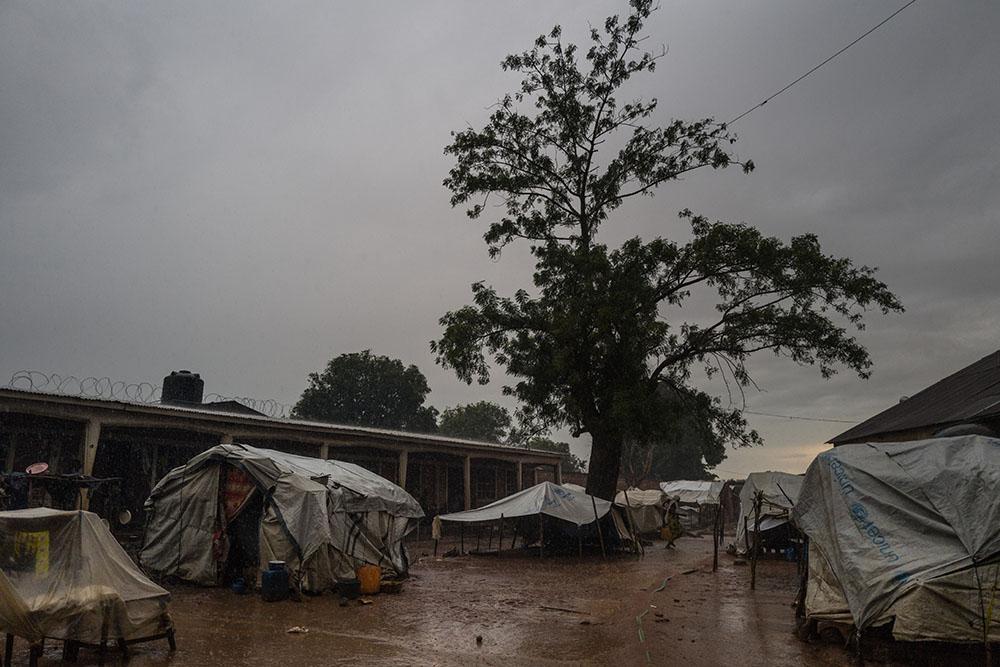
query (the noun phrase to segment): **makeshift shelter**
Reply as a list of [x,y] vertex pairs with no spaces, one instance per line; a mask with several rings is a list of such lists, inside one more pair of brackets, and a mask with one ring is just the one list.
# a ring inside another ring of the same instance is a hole
[[[546,481],[503,498],[480,508],[438,516],[441,521],[456,522],[465,524],[498,521],[518,521],[518,530],[525,540],[538,538],[543,545],[559,541],[577,543],[597,534],[602,541],[614,538],[615,546],[621,541],[633,539],[621,516],[612,511],[611,502]],[[608,514],[612,530],[603,527],[599,532],[597,527]],[[530,516],[538,519],[529,521]],[[588,530],[585,536],[585,526]]]
[[637,488],[632,488],[627,490],[620,491],[615,497],[615,506],[625,513],[634,531],[641,534],[658,532],[665,524],[665,514],[669,500],[668,496],[660,490],[641,490]]
[[895,443],[849,444],[820,454],[807,469],[803,488],[793,511],[793,520],[810,540],[805,608],[808,619],[850,622],[862,630],[891,623],[892,637],[906,641],[1000,642],[1000,614],[994,611],[1000,600],[1000,493],[1000,439],[973,435]]
[[748,476],[740,492],[740,508],[735,541],[736,551],[750,550],[751,539],[755,530],[754,499],[761,493],[761,504],[759,513],[761,540],[771,546],[779,547],[787,541],[789,516],[791,509],[799,495],[803,482],[803,476],[781,472],[768,471],[752,473]]
[[660,483],[660,489],[668,496],[679,503],[678,514],[682,524],[687,529],[706,528],[714,522],[716,510],[719,505],[724,482],[720,481],[690,480],[675,480]]
[[10,659],[12,636],[19,636],[33,644],[31,655],[32,665],[37,660],[42,640],[48,638],[67,641],[70,655],[77,644],[104,646],[110,641],[120,645],[153,639],[168,638],[173,648],[173,626],[167,610],[170,594],[143,575],[111,534],[105,523],[95,514],[84,511],[62,511],[45,508],[0,512],[0,629],[8,635],[6,661]]
[[170,575],[199,584],[209,585],[252,568],[266,569],[269,560],[285,560],[295,584],[303,591],[321,592],[341,581],[354,580],[356,569],[365,563],[381,566],[384,576],[406,576],[409,565],[402,541],[424,514],[418,503],[402,488],[359,466],[343,462],[306,457],[242,445],[219,445],[202,453],[166,475],[152,491],[145,505],[147,520],[145,540],[140,559],[143,566],[160,575]]

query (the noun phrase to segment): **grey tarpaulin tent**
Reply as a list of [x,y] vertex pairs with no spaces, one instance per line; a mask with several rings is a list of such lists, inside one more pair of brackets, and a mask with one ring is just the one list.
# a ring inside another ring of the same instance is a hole
[[[546,481],[493,502],[481,508],[438,516],[443,521],[470,523],[517,519],[533,516],[545,516],[572,524],[578,528],[592,524],[610,513],[616,540],[633,540],[632,536],[623,519],[617,512],[613,512],[611,502]],[[608,534],[607,529],[603,529],[604,535]]]
[[676,480],[660,483],[660,489],[668,496],[678,502],[678,515],[684,528],[691,530],[708,526],[715,518],[715,510],[706,510],[706,508],[717,508],[720,502],[720,495],[725,482],[719,481],[687,480]]
[[637,488],[631,488],[627,490],[619,491],[615,497],[615,506],[625,512],[637,533],[651,533],[659,531],[664,525],[666,508],[669,502],[668,496],[660,490],[641,490]]
[[331,587],[338,581],[354,579],[356,567],[366,563],[379,565],[387,575],[406,576],[408,564],[402,540],[424,514],[418,503],[402,488],[359,466],[342,462],[306,457],[242,445],[219,445],[202,453],[166,475],[152,491],[146,503],[147,520],[145,542],[139,558],[143,566],[156,573],[208,585],[216,584],[225,559],[227,526],[239,519],[241,512],[257,511],[260,519],[253,517],[251,534],[259,534],[256,562],[263,569],[269,560],[285,560],[300,589],[316,593]]
[[543,482],[491,503],[481,508],[455,513],[440,515],[441,521],[466,522],[475,522],[499,520],[501,516],[508,519],[542,514],[578,525],[590,524],[610,511],[612,503],[550,482]]
[[805,614],[814,619],[852,622],[861,629],[894,621],[892,635],[900,640],[1000,641],[1000,440],[981,436],[962,436],[911,442],[843,445],[819,455],[808,468],[803,489],[793,511],[793,519],[809,539],[809,569]]
[[738,552],[749,547],[749,536],[754,530],[754,514],[753,503],[757,492],[763,493],[760,515],[762,533],[787,523],[791,509],[797,499],[803,483],[803,475],[797,475],[781,472],[767,471],[751,473],[742,488],[740,495],[740,507],[735,540],[735,546]]
[[36,644],[47,638],[97,645],[108,642],[128,642],[171,635],[173,627],[167,611],[169,593],[142,574],[97,515],[83,511],[61,511],[45,508],[0,512],[0,630]]
[[676,481],[660,482],[660,489],[669,496],[684,504],[700,505],[718,505],[724,482],[718,481],[674,480]]

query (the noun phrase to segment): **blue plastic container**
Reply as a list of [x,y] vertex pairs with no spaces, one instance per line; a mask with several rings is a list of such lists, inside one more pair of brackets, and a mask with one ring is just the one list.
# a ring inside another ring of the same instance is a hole
[[289,575],[286,567],[284,561],[270,561],[268,570],[262,572],[261,581],[261,596],[264,601],[270,602],[283,600],[287,598],[289,593]]

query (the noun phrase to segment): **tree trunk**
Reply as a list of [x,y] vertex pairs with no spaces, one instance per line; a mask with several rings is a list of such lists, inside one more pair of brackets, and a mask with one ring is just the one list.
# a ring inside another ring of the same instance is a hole
[[613,434],[596,429],[591,431],[592,439],[592,444],[586,488],[587,493],[606,500],[613,501],[616,493],[621,461],[622,439]]

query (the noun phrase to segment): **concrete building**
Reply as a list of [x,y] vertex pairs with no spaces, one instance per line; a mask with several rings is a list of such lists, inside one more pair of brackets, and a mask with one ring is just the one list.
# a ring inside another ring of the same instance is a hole
[[997,351],[908,397],[902,398],[894,405],[831,439],[831,444],[838,445],[862,442],[909,441],[929,438],[948,427],[974,424],[985,432],[1000,433],[1000,351]]
[[165,473],[204,450],[219,443],[240,443],[298,454],[357,463],[406,488],[429,514],[475,508],[547,478],[561,482],[561,454],[433,435],[269,417],[237,402],[202,403],[199,389],[196,401],[168,401],[165,381],[163,402],[151,403],[109,400],[10,388],[0,388],[0,462],[5,472],[19,472],[35,462],[47,462],[53,473],[73,473],[121,479],[114,498],[100,498],[100,491],[82,501],[93,509],[127,509],[141,521],[142,505],[152,487]]

